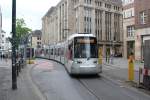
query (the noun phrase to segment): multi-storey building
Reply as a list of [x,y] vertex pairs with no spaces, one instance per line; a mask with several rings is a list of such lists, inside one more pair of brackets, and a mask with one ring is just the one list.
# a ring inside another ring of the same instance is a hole
[[0,35],[0,40],[1,38],[0,43],[0,55],[3,54],[4,54],[5,50],[5,45],[6,47],[5,42],[5,38],[6,40],[5,36],[5,32],[3,30]]
[[135,49],[138,51],[135,52],[135,56],[137,60],[143,60],[143,47],[144,41],[148,39],[150,40],[150,5],[149,7],[150,3],[150,0],[136,0],[135,5],[135,22],[136,36],[135,41],[136,41],[135,45]]
[[123,22],[124,30],[124,56],[126,57],[131,53],[133,53],[135,55],[135,59],[138,60],[143,60],[143,45],[145,40],[150,39],[150,5],[150,1],[148,0],[123,0],[123,6],[124,12],[123,10],[124,18]]
[[0,8],[0,55],[2,55],[8,53],[10,50],[10,46],[11,48],[10,42],[9,42],[7,37],[6,34],[7,33],[2,30],[2,15],[1,6]]
[[54,9],[55,11],[55,7],[51,7],[42,19],[42,42],[45,46],[46,45],[54,43],[54,40],[57,40],[53,37],[57,36],[58,32],[57,34],[55,30],[55,36],[54,34],[53,27],[52,29],[52,24],[49,23],[56,22],[55,20],[52,20],[52,16],[51,15],[53,12]]
[[50,9],[42,19],[43,43],[45,44],[49,44],[62,41],[64,40],[70,35],[74,33],[90,33],[95,34],[98,40],[99,47],[102,47],[105,55],[105,51],[109,51],[114,49],[116,55],[120,55],[122,54],[123,36],[122,14],[122,5],[121,0],[62,0],[54,7],[50,8]]
[[134,4],[135,6],[134,0],[123,0],[123,20],[124,18],[123,22],[124,36],[124,40],[123,38],[124,42],[124,57],[127,58],[131,53],[135,53],[135,9]]
[[40,49],[42,47],[41,38],[42,33],[41,30],[36,30],[32,32],[32,40],[31,38],[32,42],[33,43],[31,43],[33,48],[36,49]]
[[2,17],[1,6],[0,7],[0,34],[2,31]]
[[0,56],[3,52],[4,48],[4,36],[5,36],[3,31],[2,30],[2,18],[1,5],[0,7]]

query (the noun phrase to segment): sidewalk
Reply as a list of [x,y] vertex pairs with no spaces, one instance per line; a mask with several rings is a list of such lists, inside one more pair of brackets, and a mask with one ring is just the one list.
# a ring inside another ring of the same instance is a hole
[[[103,64],[108,65],[113,67],[114,66],[115,67],[128,69],[128,60],[124,58],[115,58],[114,56],[113,61],[112,63],[110,58],[110,62],[108,64],[104,58],[103,60]],[[140,66],[142,69],[144,67],[144,63],[143,63],[136,61],[134,63],[134,67],[135,71],[139,71]]]
[[[113,58],[113,63],[111,63],[111,60],[109,63],[105,61],[107,60],[103,59],[103,67],[105,67],[109,66],[115,70],[109,70],[104,72],[104,74],[106,74],[113,78],[118,79],[116,80],[128,81],[128,60],[124,58]],[[134,64],[134,82],[137,83],[138,83],[139,79],[139,67],[143,67],[142,68],[144,67],[144,63],[139,62],[135,61]]]
[[3,61],[5,60],[0,60],[0,100],[45,100],[42,97],[42,96],[37,88],[32,81],[31,77],[30,76],[30,69],[31,69],[33,65],[29,65],[23,69],[22,70],[22,71],[19,76],[18,78],[17,76],[17,85],[18,89],[17,90],[13,90],[11,89],[12,85],[11,74],[11,60],[8,60],[8,62]]
[[11,81],[10,78],[11,76],[10,71],[11,73],[10,64],[11,63],[10,60],[8,62],[4,62],[6,61],[1,59],[0,62],[0,100],[8,100],[8,89],[11,87],[9,85]]

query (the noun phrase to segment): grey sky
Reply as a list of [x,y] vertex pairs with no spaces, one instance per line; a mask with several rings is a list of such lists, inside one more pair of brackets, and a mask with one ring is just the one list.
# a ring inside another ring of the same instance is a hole
[[[16,0],[17,4],[16,6],[17,8],[17,18],[24,18],[27,25],[27,26],[33,30],[37,29],[41,29],[42,28],[42,24],[41,19],[51,6],[55,6],[60,0]],[[11,19],[12,13],[11,15],[12,9],[12,0],[0,0],[0,5],[2,9],[3,25],[3,30],[6,31],[7,35],[11,32]]]

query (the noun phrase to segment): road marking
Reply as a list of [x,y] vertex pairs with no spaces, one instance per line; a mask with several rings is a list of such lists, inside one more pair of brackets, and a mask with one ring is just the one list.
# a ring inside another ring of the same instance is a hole
[[103,68],[103,70],[111,70],[116,69],[118,68],[114,67],[104,65]]

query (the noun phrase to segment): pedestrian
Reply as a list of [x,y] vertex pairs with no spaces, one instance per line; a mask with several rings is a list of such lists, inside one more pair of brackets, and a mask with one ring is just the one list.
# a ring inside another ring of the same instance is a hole
[[107,59],[108,57],[108,64],[110,61],[110,53],[108,51],[107,57],[108,55]]
[[107,50],[106,52],[106,64],[107,62]]
[[113,62],[114,52],[115,51],[111,50],[110,55],[111,64],[113,64]]
[[106,62],[109,63],[110,59],[110,54],[108,50],[106,52]]
[[7,63],[8,56],[9,55],[5,54],[5,60]]

